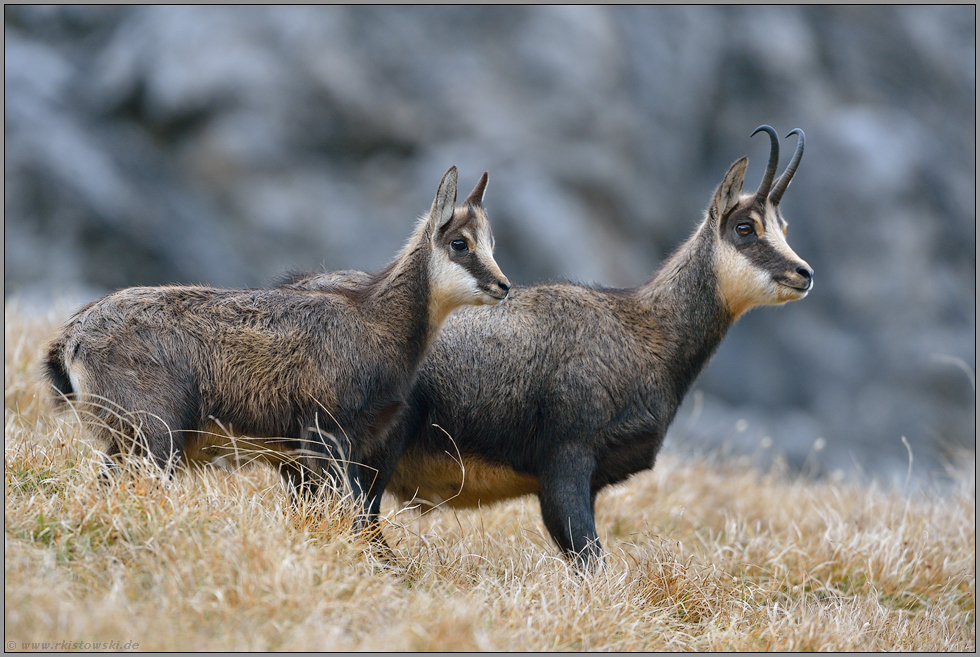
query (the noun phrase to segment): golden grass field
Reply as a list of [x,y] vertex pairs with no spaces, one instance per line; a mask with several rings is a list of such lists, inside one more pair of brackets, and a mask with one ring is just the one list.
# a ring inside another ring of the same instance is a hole
[[4,602],[7,651],[55,649],[415,651],[641,651],[664,650],[976,651],[975,455],[971,451],[951,473],[955,483],[941,493],[906,495],[871,483],[805,480],[778,470],[762,473],[736,460],[660,457],[655,468],[599,495],[596,518],[607,553],[606,568],[590,576],[574,571],[547,538],[534,497],[470,512],[434,511],[425,515],[387,505],[386,535],[405,569],[383,568],[351,530],[350,514],[340,505],[322,512],[293,508],[271,467],[255,467],[233,472],[206,468],[163,480],[152,467],[134,463],[111,488],[99,484],[100,455],[70,414],[54,414],[37,377],[38,352],[66,313],[32,317],[5,305]]

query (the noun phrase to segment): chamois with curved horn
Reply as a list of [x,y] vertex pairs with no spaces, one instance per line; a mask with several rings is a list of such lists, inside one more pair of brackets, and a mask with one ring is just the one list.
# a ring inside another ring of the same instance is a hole
[[359,468],[362,455],[379,450],[386,430],[401,409],[421,360],[449,313],[463,304],[496,304],[507,296],[510,285],[492,257],[493,240],[483,203],[486,173],[462,205],[457,208],[457,169],[452,166],[444,176],[428,213],[422,217],[404,249],[380,272],[362,275],[342,289],[309,289],[285,288],[230,290],[193,286],[140,287],[121,290],[84,307],[71,317],[46,352],[45,369],[59,399],[72,402],[106,444],[107,463],[129,452],[150,456],[164,469],[179,461],[225,457],[246,451],[272,462],[292,488],[315,493],[328,477],[336,484],[348,483],[355,498],[366,492],[374,475]]
[[513,288],[508,303],[492,308],[465,308],[450,318],[424,361],[408,401],[387,442],[387,461],[374,463],[379,473],[369,493],[373,523],[377,521],[382,491],[426,506],[473,507],[523,495],[538,495],[545,526],[562,551],[584,566],[595,566],[601,554],[594,514],[595,495],[604,488],[652,466],[667,430],[685,394],[737,318],[755,306],[803,299],[812,287],[812,269],[787,245],[779,204],[803,153],[804,135],[797,129],[798,147],[789,167],[772,187],[778,159],[778,139],[770,126],[759,128],[771,136],[771,155],[761,184],[755,194],[740,194],[748,158],[734,162],[715,191],[701,224],[648,283],[626,290],[562,283]]

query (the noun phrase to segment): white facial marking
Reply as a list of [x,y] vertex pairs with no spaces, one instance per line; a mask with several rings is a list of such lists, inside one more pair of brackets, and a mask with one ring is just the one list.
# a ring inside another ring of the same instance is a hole
[[756,305],[772,303],[771,299],[776,298],[778,285],[767,272],[757,267],[731,244],[721,239],[716,255],[716,268],[720,293],[729,310],[737,317]]
[[[727,240],[719,240],[716,252],[716,270],[718,274],[719,291],[725,303],[736,318],[754,306],[779,304],[804,298],[808,291],[794,288],[777,282],[769,272],[759,267]],[[810,268],[789,246],[775,212],[767,212],[765,217],[760,218],[753,213],[753,218],[761,242],[798,266]],[[796,276],[795,272],[787,271],[788,277]]]
[[[479,282],[468,269],[453,260],[445,247],[434,243],[432,257],[430,261],[430,281],[432,281],[432,310],[430,314],[434,321],[441,323],[449,312],[462,305],[472,305],[495,304],[501,300],[481,289]],[[491,246],[492,239],[487,221],[477,221],[475,226],[467,225],[460,232],[462,238],[466,241],[468,249],[476,259],[500,281],[504,278],[493,258]]]
[[438,297],[443,304],[452,303],[454,307],[468,303],[475,303],[470,299],[474,296],[483,294],[471,273],[461,265],[452,261],[446,252],[442,249],[438,249],[433,253],[431,279],[434,283],[433,288],[434,296]]
[[792,249],[789,245],[786,239],[786,235],[785,226],[781,227],[777,218],[771,212],[766,219],[766,225],[765,238],[775,250],[791,261],[795,261],[802,266],[808,266]]

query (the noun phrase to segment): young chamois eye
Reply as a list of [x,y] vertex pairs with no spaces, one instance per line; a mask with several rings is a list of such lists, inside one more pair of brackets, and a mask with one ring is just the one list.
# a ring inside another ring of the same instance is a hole
[[468,248],[466,241],[461,239],[451,241],[451,246],[454,251],[461,252],[466,251]]
[[754,227],[751,223],[747,222],[741,222],[736,225],[735,230],[738,235],[742,236],[746,236],[750,235],[754,233]]

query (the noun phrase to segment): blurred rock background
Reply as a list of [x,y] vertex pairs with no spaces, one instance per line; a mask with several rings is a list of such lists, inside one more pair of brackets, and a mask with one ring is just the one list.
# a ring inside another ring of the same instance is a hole
[[[491,173],[486,199],[496,235],[498,263],[516,285],[560,278],[619,286],[640,284],[691,231],[732,160],[750,155],[747,189],[757,187],[769,151],[766,137],[748,137],[758,124],[806,130],[807,152],[783,204],[792,247],[815,268],[815,289],[805,301],[751,312],[736,325],[685,403],[668,440],[674,449],[697,450],[721,444],[764,461],[779,452],[795,467],[822,474],[857,471],[902,482],[914,454],[913,477],[933,481],[962,447],[975,454],[976,222],[975,6],[831,7],[47,7],[6,5],[4,10],[5,90],[4,300],[38,306],[63,298],[85,300],[122,286],[176,282],[234,286],[264,285],[288,269],[378,268],[391,257],[429,204],[444,170],[456,163],[467,191],[485,169]],[[783,140],[785,164],[796,139]]]

